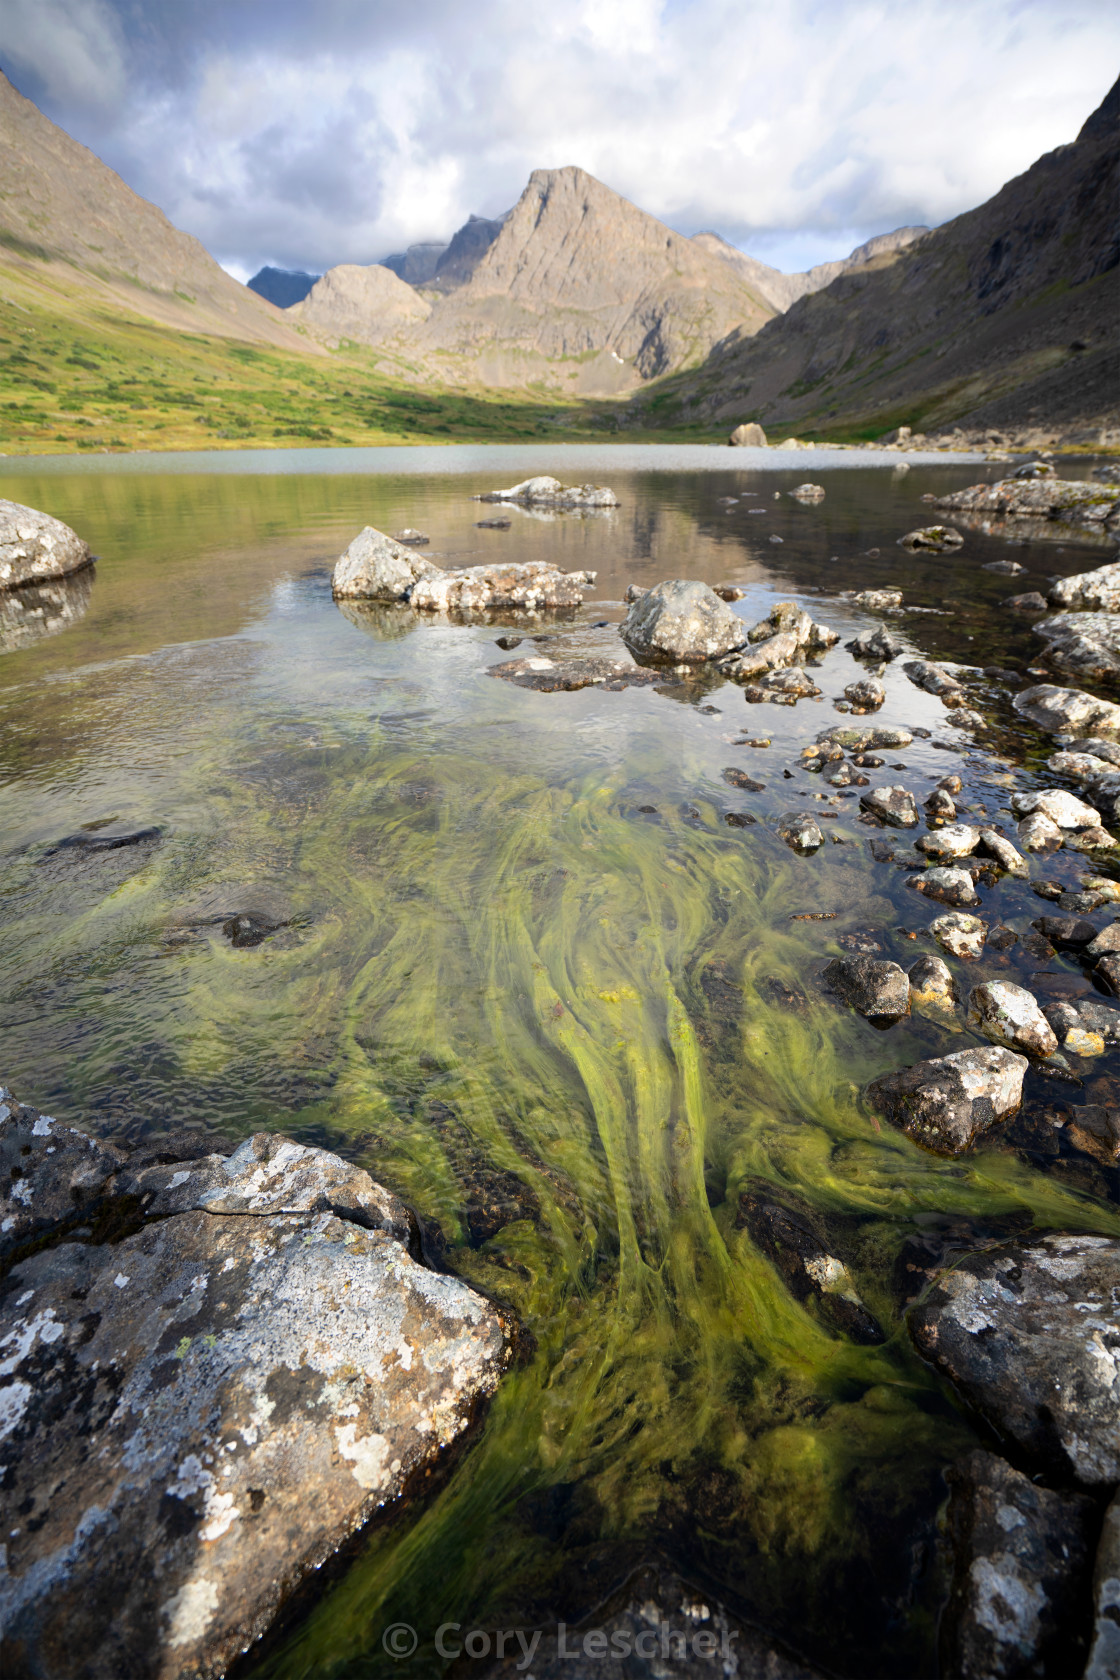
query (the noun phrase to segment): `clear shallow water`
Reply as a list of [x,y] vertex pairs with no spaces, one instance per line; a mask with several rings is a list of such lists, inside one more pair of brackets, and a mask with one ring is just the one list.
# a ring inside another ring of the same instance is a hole
[[[478,1441],[432,1498],[366,1538],[356,1562],[266,1661],[274,1676],[432,1674],[437,1625],[524,1627],[588,1614],[635,1564],[657,1556],[826,1667],[848,1675],[932,1674],[940,1581],[933,1546],[943,1467],[979,1437],[908,1346],[895,1283],[905,1242],[950,1227],[964,1239],[1034,1226],[1115,1231],[1114,1183],[1084,1158],[1053,1158],[1026,1122],[965,1161],[941,1163],[866,1116],[857,1091],[874,1073],[974,1041],[916,1017],[883,1035],[827,999],[815,978],[843,935],[871,930],[886,955],[912,962],[934,910],[870,855],[854,799],[821,806],[819,777],[784,777],[858,669],[841,647],[817,671],[823,700],[750,707],[723,683],[544,696],[492,680],[499,626],[417,621],[408,611],[340,609],[330,600],[329,566],[360,525],[427,530],[432,554],[460,564],[507,556],[599,570],[599,584],[579,614],[519,631],[557,637],[544,651],[614,651],[625,585],[677,575],[740,583],[747,620],[792,597],[847,637],[869,621],[836,592],[897,583],[911,605],[940,609],[895,621],[922,654],[1024,670],[1038,645],[999,602],[1105,556],[971,536],[958,557],[907,557],[894,539],[927,517],[918,496],[998,469],[944,465],[899,476],[845,456],[838,472],[805,455],[761,473],[722,451],[718,472],[623,445],[580,460],[579,471],[614,484],[623,507],[597,518],[511,516],[511,531],[478,531],[474,493],[551,466],[560,450],[474,451],[469,472],[450,450],[377,452],[430,458],[426,472],[322,473],[230,470],[230,455],[177,472],[105,462],[7,464],[0,492],[70,521],[103,558],[63,629],[0,656],[0,897],[5,1083],[41,1107],[125,1138],[186,1123],[236,1138],[262,1126],[326,1144],[361,1162],[419,1210],[432,1254],[522,1314],[537,1350],[503,1385]],[[872,775],[916,790],[959,768],[971,807],[996,812],[1044,747],[989,678],[972,691],[997,731],[977,750],[894,665],[880,721],[931,730]],[[798,1199],[822,1219],[890,1338],[883,1347],[856,1347],[795,1301],[739,1224],[739,1194],[761,1184]],[[85,858],[48,851],[61,836],[108,818],[162,829],[158,844]],[[202,912],[230,900],[267,903],[289,925],[256,949],[234,950]],[[818,856],[795,859],[772,831],[781,810],[835,811]],[[984,907],[1021,931],[1045,907],[1022,885],[1004,880]],[[404,1620],[421,1635],[411,1665],[382,1654],[383,1628]],[[827,485],[818,508],[772,497],[809,476]],[[1028,977],[1013,953],[986,958],[976,977]],[[1112,1068],[1088,1063],[1082,1101],[1102,1100]],[[767,787],[746,795],[723,782],[724,767],[745,768]],[[1028,569],[1013,579],[980,568],[1011,555]],[[747,809],[757,825],[730,829],[724,816]],[[1077,879],[1076,858],[1042,871]],[[1032,1101],[1056,1097],[1031,1074]]]

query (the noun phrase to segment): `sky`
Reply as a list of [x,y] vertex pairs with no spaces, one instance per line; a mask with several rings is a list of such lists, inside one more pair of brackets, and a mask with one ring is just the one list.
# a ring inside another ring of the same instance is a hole
[[370,263],[417,240],[447,238],[472,212],[494,217],[515,203],[533,168],[577,164],[683,234],[709,229],[787,272],[842,255],[873,234],[909,224],[936,225],[982,202],[1046,151],[1071,140],[1120,72],[1120,6],[1105,0],[703,0],[566,0],[536,7],[519,0],[48,0],[2,0],[0,65],[19,89],[244,280],[264,263],[318,272],[338,262]]

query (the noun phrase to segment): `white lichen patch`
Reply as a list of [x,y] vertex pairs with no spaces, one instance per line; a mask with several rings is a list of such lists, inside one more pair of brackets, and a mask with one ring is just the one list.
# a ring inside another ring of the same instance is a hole
[[167,1642],[171,1648],[200,1641],[210,1625],[218,1608],[219,1596],[217,1584],[205,1576],[186,1583],[163,1607],[163,1612],[169,1623]]
[[369,1491],[384,1491],[391,1478],[391,1472],[387,1465],[389,1442],[385,1437],[376,1433],[361,1437],[357,1437],[357,1426],[352,1423],[336,1426],[335,1432],[339,1453],[354,1465],[352,1474],[360,1486]]

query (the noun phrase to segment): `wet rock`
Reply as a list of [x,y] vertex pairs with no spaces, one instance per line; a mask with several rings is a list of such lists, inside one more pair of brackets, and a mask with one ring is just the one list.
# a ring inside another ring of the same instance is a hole
[[544,609],[567,608],[582,605],[585,587],[594,583],[596,574],[582,571],[563,572],[544,562],[526,562],[521,564],[491,565],[432,572],[416,580],[407,596],[409,604],[417,610],[464,613],[509,610],[536,612]]
[[1044,639],[1047,645],[1042,656],[1049,664],[1083,680],[1101,680],[1115,677],[1120,671],[1120,613],[1075,612],[1046,619],[1032,626],[1033,632]]
[[869,748],[887,748],[911,745],[914,737],[906,729],[877,726],[862,726],[850,727],[842,725],[836,725],[819,733],[816,740],[819,745],[831,745],[854,752],[862,752]]
[[1114,1497],[1106,1512],[1097,1548],[1093,1574],[1094,1615],[1091,1648],[1083,1680],[1114,1680],[1120,1672],[1120,1498]]
[[840,636],[828,627],[815,622],[807,611],[792,601],[779,601],[773,606],[766,617],[746,629],[746,639],[750,644],[767,643],[781,636],[794,636],[798,650],[805,649],[811,652],[823,651],[836,644]]
[[287,924],[283,921],[277,922],[264,915],[242,911],[222,924],[222,932],[235,948],[255,948],[271,935]]
[[1056,902],[1061,899],[1065,890],[1061,882],[1049,879],[1041,878],[1031,882],[1031,890],[1038,896],[1050,901]]
[[1115,561],[1095,569],[1056,580],[1049,590],[1049,605],[1091,613],[1120,613],[1120,562]]
[[1097,810],[1064,789],[1013,794],[1011,802],[1012,808],[1019,817],[1039,812],[1061,828],[1073,830],[1098,826],[1100,820]]
[[1025,859],[1013,844],[995,829],[990,827],[982,827],[979,834],[980,848],[995,858],[1002,868],[1008,873],[1025,878],[1029,867]]
[[727,812],[724,816],[724,822],[729,826],[737,828],[756,826],[758,819],[753,814],[746,812]]
[[1107,1167],[1115,1167],[1120,1161],[1120,1109],[1104,1105],[1082,1105],[1068,1111],[1064,1129],[1066,1136],[1075,1147]]
[[505,651],[512,651],[517,647],[521,645],[523,637],[514,635],[504,635],[496,639],[496,645]]
[[1082,1582],[1089,1560],[1094,1516],[1093,1500],[1082,1494],[1047,1490],[991,1453],[977,1451],[957,1463],[946,1475],[951,1489],[947,1523],[953,1555],[953,1583],[941,1626],[942,1670],[956,1680],[1016,1680],[1049,1672],[1055,1660],[1062,1672],[1074,1672],[1070,1664],[1078,1660],[1074,1631],[1080,1617]]
[[987,728],[987,721],[976,709],[958,705],[947,710],[945,714],[945,722],[955,728],[974,732]]
[[953,823],[956,816],[956,807],[953,799],[947,791],[939,787],[933,790],[924,803],[930,822]]
[[907,885],[927,898],[959,907],[979,903],[972,876],[967,870],[949,867],[936,867],[909,877]]
[[53,857],[60,853],[91,854],[150,844],[160,840],[163,830],[156,826],[128,827],[115,823],[95,823],[61,839],[45,853],[45,857]]
[[430,539],[427,535],[413,528],[406,528],[394,534],[393,540],[406,546],[417,547],[429,545]]
[[886,695],[882,684],[876,679],[865,679],[848,684],[843,691],[845,698],[851,702],[853,710],[863,712],[877,710],[883,705]]
[[5,1260],[50,1231],[92,1224],[105,1216],[111,1200],[117,1193],[117,1176],[127,1169],[128,1157],[122,1150],[18,1102],[7,1088],[0,1086],[0,1260]]
[[632,686],[648,686],[663,680],[663,673],[637,666],[629,661],[618,661],[602,658],[575,659],[555,661],[542,654],[501,663],[488,668],[488,675],[541,692],[569,692],[592,686],[601,686],[612,691]]
[[873,754],[856,753],[852,755],[851,762],[853,766],[862,769],[872,769],[881,768],[886,761],[882,758]]
[[742,1192],[735,1225],[746,1228],[755,1244],[772,1261],[795,1297],[802,1301],[815,1297],[826,1320],[854,1340],[867,1346],[881,1343],[885,1338],[878,1323],[862,1302],[846,1264],[828,1249],[807,1212],[795,1212],[772,1199],[768,1186]]
[[904,786],[896,785],[874,789],[860,796],[861,808],[873,814],[890,826],[901,828],[918,826],[919,816],[913,795]]
[[1103,1054],[1108,1046],[1120,1043],[1120,1011],[1088,998],[1077,1001],[1056,1001],[1045,1006],[1044,1012],[1057,1037],[1061,1049],[1068,1054],[1091,1057]]
[[1034,812],[1019,822],[1017,830],[1019,840],[1024,850],[1030,852],[1051,851],[1060,848],[1064,842],[1063,829],[1043,812]]
[[1015,1443],[1028,1462],[1057,1477],[1072,1477],[1085,1487],[1113,1487],[1120,1478],[1120,1437],[1115,1426],[1116,1359],[1120,1349],[1120,1242],[1105,1237],[1058,1234],[965,1257],[942,1275],[927,1300],[910,1311],[909,1326],[917,1350],[939,1368],[995,1430]]
[[1028,568],[1017,562],[1010,560],[1000,560],[985,564],[981,569],[998,575],[1015,576],[1024,574]]
[[969,1024],[991,1040],[1026,1055],[1044,1058],[1053,1054],[1058,1048],[1057,1039],[1033,995],[1023,987],[1005,981],[989,981],[976,986],[969,995],[967,1010]]
[[805,813],[787,812],[779,817],[776,826],[776,831],[790,849],[803,855],[813,853],[823,844],[824,836],[817,823],[812,816]]
[[559,509],[612,508],[621,504],[610,488],[595,485],[565,486],[555,478],[545,475],[538,475],[506,489],[489,492],[475,498],[481,502],[513,502],[527,506],[541,506]]
[[1026,1058],[1006,1049],[993,1047],[956,1052],[944,1057],[921,1062],[873,1081],[866,1091],[870,1104],[910,1137],[935,1153],[954,1155],[969,1149],[979,1135],[1020,1107],[1023,1077],[1029,1064]]
[[0,498],[0,591],[67,576],[91,564],[93,558],[87,544],[68,526],[51,516],[12,501]]
[[902,668],[913,683],[925,691],[938,696],[960,698],[963,692],[959,681],[940,667],[928,661],[920,660],[910,660],[905,662]]
[[1003,603],[1004,607],[1015,612],[1027,614],[1045,611],[1048,604],[1044,596],[1036,591],[1032,591],[1007,598]]
[[933,525],[908,532],[898,540],[899,545],[913,552],[923,551],[937,553],[954,550],[962,546],[964,540],[962,534],[951,526]]
[[1097,935],[1097,930],[1094,924],[1082,918],[1068,915],[1055,916],[1045,916],[1037,919],[1030,925],[1057,949],[1080,949],[1090,945]]
[[1018,936],[1011,928],[998,924],[989,931],[985,943],[987,949],[1001,952],[1013,948],[1018,942]]
[[417,556],[410,548],[372,527],[366,527],[353,540],[336,564],[332,576],[332,594],[337,599],[367,599],[385,601],[406,600],[416,582],[440,571],[431,561]]
[[721,773],[722,778],[728,785],[748,791],[755,792],[763,791],[766,784],[753,778],[739,768],[732,767],[724,769]]
[[[916,849],[931,857],[953,858],[969,855],[977,849],[981,838],[981,831],[973,825],[952,823],[925,835],[915,842]],[[941,798],[948,799],[947,795],[941,794]]]
[[1120,921],[1115,921],[1095,935],[1085,948],[1086,955],[1095,961],[1109,955],[1120,953]]
[[1001,518],[1025,517],[1104,527],[1114,514],[1119,504],[1116,490],[1102,485],[1048,476],[1040,480],[1026,481],[1011,478],[988,484],[980,484],[933,499],[935,506],[989,514]]
[[763,677],[759,686],[767,697],[772,699],[776,694],[788,695],[796,698],[819,695],[822,691],[803,668],[794,666],[785,670],[769,672]]
[[909,1014],[910,983],[906,974],[895,962],[878,960],[868,956],[856,956],[832,960],[825,968],[822,976],[827,985],[864,1018],[878,1025],[889,1025]]
[[941,1017],[953,1012],[957,996],[955,983],[951,971],[941,958],[931,955],[924,955],[912,964],[908,972],[908,979],[912,1005]]
[[1083,691],[1042,684],[1021,691],[1015,695],[1012,703],[1015,710],[1049,732],[1057,734],[1083,735],[1096,731],[1114,734],[1120,730],[1120,705],[1099,698]]
[[873,589],[859,592],[854,597],[854,605],[870,612],[879,612],[896,610],[902,605],[903,591],[895,589]]
[[506,518],[493,518],[475,522],[475,528],[482,529],[507,530],[511,528],[512,522]]
[[723,602],[732,603],[745,597],[746,591],[737,585],[724,583],[713,585],[713,591]]
[[804,504],[819,503],[825,499],[825,490],[821,485],[806,482],[789,491],[788,495]]
[[884,625],[880,625],[872,630],[862,632],[845,646],[856,658],[889,662],[905,652],[905,643]]
[[961,913],[949,913],[936,918],[930,925],[930,931],[940,944],[953,955],[965,960],[979,959],[984,945],[985,923],[975,916]]
[[756,422],[745,422],[736,426],[729,436],[729,444],[734,447],[767,447],[766,435],[762,427]]
[[679,579],[664,581],[633,602],[619,632],[638,658],[667,662],[713,660],[746,642],[746,624],[704,583]]
[[1090,783],[1120,768],[1120,747],[1117,743],[1091,737],[1077,741],[1075,748],[1054,753],[1047,761],[1048,768],[1056,774],[1065,775],[1076,781]]

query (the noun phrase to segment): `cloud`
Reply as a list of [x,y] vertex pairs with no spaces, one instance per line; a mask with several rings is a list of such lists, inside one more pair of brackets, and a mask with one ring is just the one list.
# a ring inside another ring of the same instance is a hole
[[23,90],[230,266],[244,273],[267,261],[316,271],[339,261],[369,262],[418,238],[445,237],[473,211],[495,215],[515,202],[532,168],[576,163],[686,234],[707,226],[787,268],[839,255],[867,236],[908,222],[938,223],[982,201],[1046,150],[1071,139],[1110,85],[1120,54],[1120,14],[1103,0],[930,0],[907,9],[878,0],[581,0],[559,8],[527,8],[518,0],[414,0],[410,7],[374,0],[203,0],[5,0],[4,61]]

